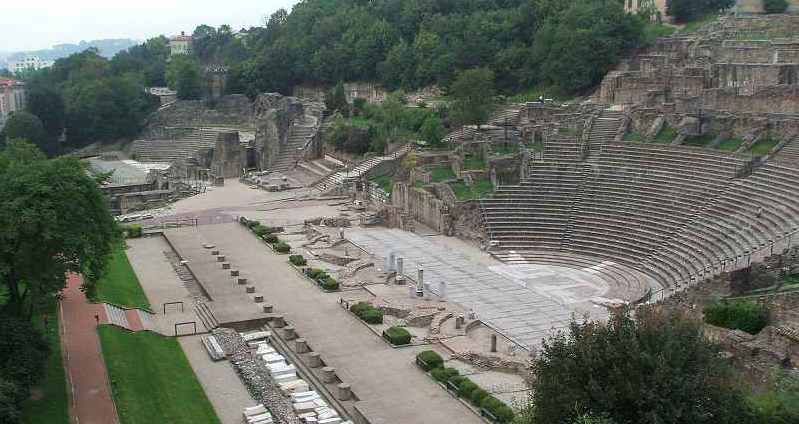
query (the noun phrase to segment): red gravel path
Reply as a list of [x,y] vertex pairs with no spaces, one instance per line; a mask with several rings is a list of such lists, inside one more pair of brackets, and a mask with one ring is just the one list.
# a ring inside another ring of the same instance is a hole
[[70,421],[74,424],[110,424],[119,423],[108,383],[108,378],[100,349],[99,339],[97,335],[97,322],[95,316],[98,316],[101,323],[107,321],[102,305],[89,303],[79,288],[82,283],[82,276],[72,274],[68,276],[67,287],[63,293],[64,297],[61,302],[62,314],[61,322],[64,336],[62,343],[66,360],[65,366],[72,388],[71,392],[72,400],[70,407]]

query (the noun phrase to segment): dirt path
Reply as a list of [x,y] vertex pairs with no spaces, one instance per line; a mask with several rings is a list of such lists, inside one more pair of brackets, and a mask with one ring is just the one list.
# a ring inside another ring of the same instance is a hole
[[101,323],[107,321],[102,305],[89,303],[80,288],[83,279],[78,275],[69,275],[61,306],[61,323],[64,336],[62,343],[65,355],[65,367],[71,387],[70,421],[75,424],[108,424],[119,423],[108,383],[108,378],[105,365],[103,361],[96,329],[98,318]]

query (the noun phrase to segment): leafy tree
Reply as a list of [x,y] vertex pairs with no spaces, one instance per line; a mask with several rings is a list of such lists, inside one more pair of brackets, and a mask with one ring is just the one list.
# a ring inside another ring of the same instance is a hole
[[456,122],[463,125],[483,123],[488,119],[493,106],[494,90],[494,72],[484,68],[476,68],[460,73],[450,88],[450,93],[453,99],[451,107],[451,114]]
[[764,8],[765,12],[770,14],[777,13],[784,13],[787,9],[789,5],[787,0],[764,0]]
[[199,65],[196,61],[189,57],[180,56],[174,58],[167,66],[166,77],[169,87],[177,91],[177,97],[182,100],[195,100],[200,98],[202,93],[202,85]]
[[0,422],[5,423],[18,423],[21,418],[21,412],[19,402],[20,394],[18,388],[15,384],[0,377]]
[[55,154],[58,146],[48,142],[51,140],[47,134],[41,120],[36,116],[28,112],[20,111],[12,114],[8,120],[0,135],[0,141],[15,139],[26,139],[34,143],[49,154]]
[[608,418],[619,424],[678,423],[753,423],[754,415],[737,387],[730,367],[721,357],[719,347],[707,341],[701,332],[701,324],[680,315],[653,308],[642,308],[637,311],[635,321],[625,312],[611,319],[608,324],[596,322],[572,323],[568,332],[551,337],[544,342],[541,354],[534,367],[535,384],[533,397],[534,409],[532,422],[551,423],[571,422],[584,414]]
[[76,158],[64,157],[47,160],[32,144],[21,141],[10,141],[0,153],[0,178],[4,182],[0,186],[0,281],[7,289],[9,310],[16,315],[30,317],[34,305],[64,288],[67,272],[83,273],[87,288],[91,288],[102,273],[113,242],[117,237],[117,228],[96,180],[88,175],[84,167]]
[[709,13],[712,13],[731,6],[734,4],[735,0],[667,0],[667,14],[674,17],[677,22],[687,22],[698,18]]
[[[27,91],[26,109],[32,114],[35,115],[41,120],[48,137],[53,141],[57,141],[64,129],[66,116],[64,101],[60,93],[55,88],[44,86],[42,87],[35,87]],[[33,141],[30,137],[18,136],[17,138],[26,138]],[[40,145],[40,147],[46,152],[50,151]]]
[[348,117],[350,113],[350,108],[347,100],[343,82],[339,81],[334,88],[326,93],[325,98],[325,106],[328,111],[341,113],[344,117]]
[[421,127],[420,132],[423,139],[430,145],[440,145],[442,138],[446,135],[439,116],[433,115],[428,115]]

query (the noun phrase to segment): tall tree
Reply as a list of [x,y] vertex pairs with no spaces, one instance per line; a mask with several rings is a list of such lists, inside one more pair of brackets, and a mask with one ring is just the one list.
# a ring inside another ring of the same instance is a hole
[[347,101],[345,89],[343,83],[341,81],[336,84],[332,90],[328,91],[325,96],[325,106],[328,111],[341,113],[344,117],[348,117],[350,113],[350,106]]
[[106,199],[99,189],[98,181],[88,175],[83,165],[76,158],[62,157],[47,160],[31,143],[15,140],[8,143],[0,153],[0,221],[0,282],[5,286],[9,297],[8,306],[12,313],[29,318],[34,305],[62,289],[68,272],[82,273],[89,289],[101,275],[118,233],[117,227],[109,211]]
[[199,65],[194,59],[187,57],[174,57],[167,67],[166,77],[169,87],[177,91],[177,97],[182,100],[192,100],[199,99],[202,94],[202,85]]
[[653,308],[644,308],[637,311],[635,321],[626,312],[612,318],[608,324],[596,322],[572,323],[568,333],[561,333],[545,341],[539,359],[534,363],[533,418],[524,423],[554,423],[571,422],[586,414],[610,419],[621,424],[703,423],[726,424],[753,424],[754,415],[733,377],[731,368],[720,355],[719,347],[706,340],[702,332],[700,323],[680,315]]
[[[27,92],[26,108],[31,114],[35,115],[40,119],[49,138],[53,141],[57,141],[64,129],[66,116],[64,101],[61,95],[56,89],[46,86],[35,86]],[[31,138],[20,136],[16,138],[27,138],[33,141]],[[46,152],[48,151],[45,147],[39,146]]]
[[492,109],[495,94],[494,85],[494,74],[491,70],[484,68],[477,68],[461,72],[457,77],[450,88],[450,93],[453,99],[451,107],[451,113],[455,121],[461,125],[474,124],[478,125],[488,120]]
[[57,153],[57,145],[51,142],[51,139],[46,132],[42,122],[38,117],[28,112],[21,111],[13,113],[0,134],[0,142],[5,142],[6,140],[21,139],[25,139],[30,141],[48,154],[52,155]]

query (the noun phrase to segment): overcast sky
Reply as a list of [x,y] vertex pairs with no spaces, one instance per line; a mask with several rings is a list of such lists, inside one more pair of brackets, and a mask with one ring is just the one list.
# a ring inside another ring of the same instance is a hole
[[263,17],[282,7],[288,9],[299,0],[136,0],[132,1],[118,0],[3,0],[0,9],[0,51],[18,51],[50,48],[54,44],[77,43],[83,40],[118,38],[146,39],[160,34],[171,35],[184,31],[189,32],[202,23],[215,26],[228,24],[235,29],[263,24]]

